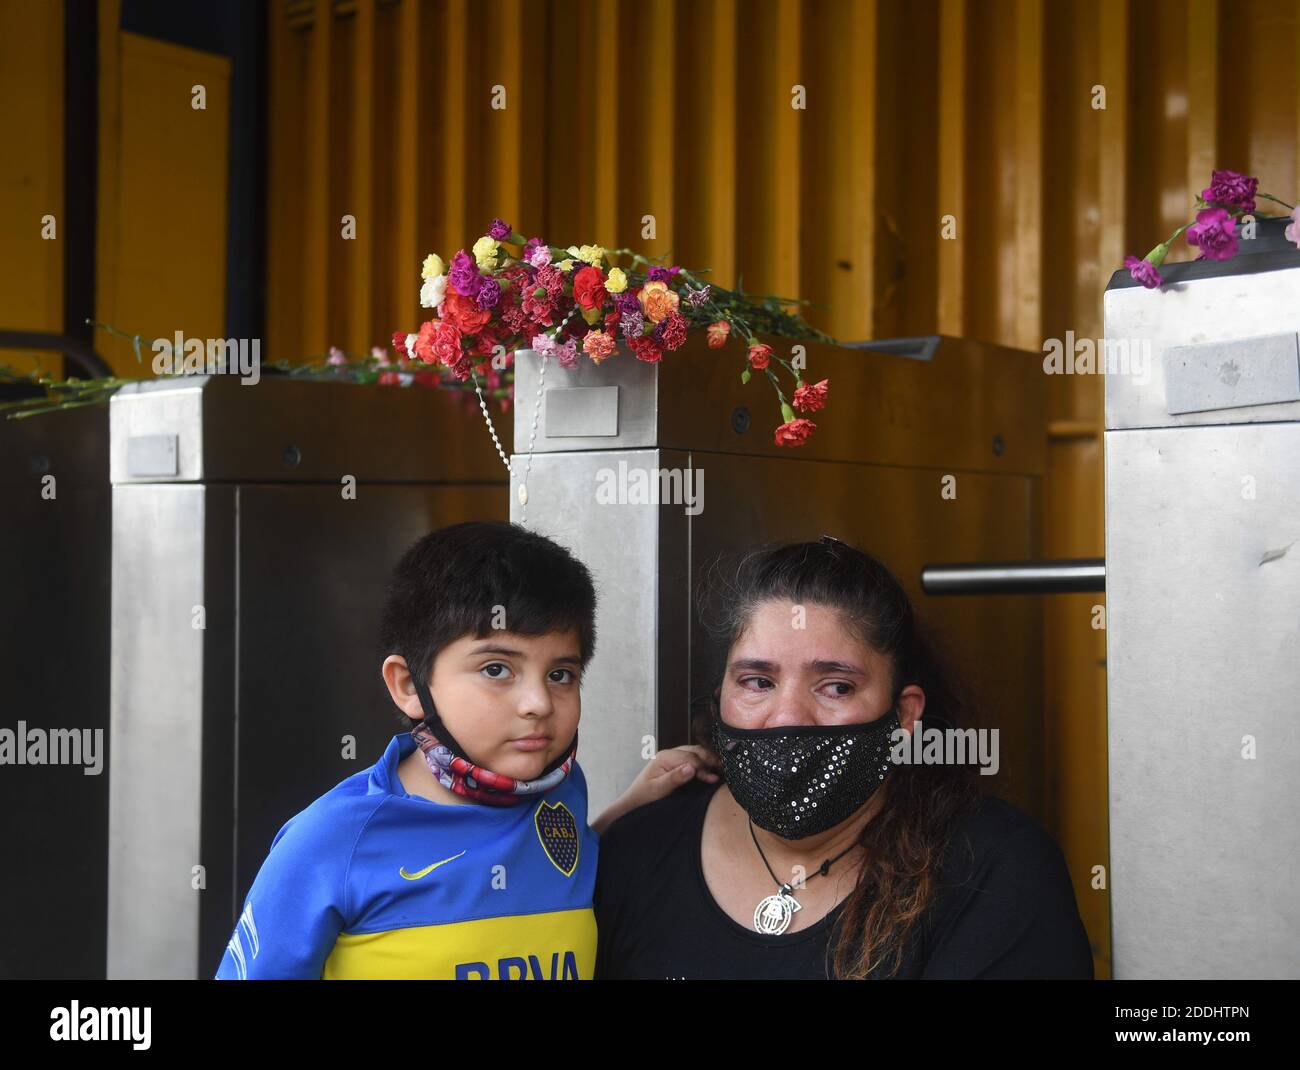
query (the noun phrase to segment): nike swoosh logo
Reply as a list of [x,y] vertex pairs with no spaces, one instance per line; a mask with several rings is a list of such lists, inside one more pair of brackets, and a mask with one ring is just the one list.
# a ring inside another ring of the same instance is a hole
[[432,864],[414,873],[408,873],[403,866],[399,870],[399,875],[408,880],[417,880],[425,876],[440,866],[462,856],[462,855],[467,852],[463,851],[451,857]]

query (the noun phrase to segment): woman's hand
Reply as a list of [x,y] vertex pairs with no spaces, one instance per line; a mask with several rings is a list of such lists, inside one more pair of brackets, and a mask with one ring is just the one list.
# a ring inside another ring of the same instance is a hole
[[590,825],[599,835],[612,822],[627,812],[667,796],[679,787],[697,777],[711,783],[721,779],[715,769],[720,768],[720,761],[711,749],[702,745],[687,745],[660,750],[638,775],[630,787]]

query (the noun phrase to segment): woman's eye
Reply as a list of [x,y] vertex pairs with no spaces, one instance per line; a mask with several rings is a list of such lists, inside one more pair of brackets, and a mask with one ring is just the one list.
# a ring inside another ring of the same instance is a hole
[[854,689],[853,685],[849,683],[841,681],[835,681],[824,685],[825,687],[841,689],[833,692],[830,697],[845,697],[853,693]]
[[761,677],[749,677],[747,678],[742,678],[739,682],[741,686],[748,687],[755,685],[751,689],[758,690],[765,690],[770,688],[773,684],[769,678]]
[[483,667],[482,672],[490,678],[495,680],[506,678],[510,671],[508,667],[501,663],[492,663]]

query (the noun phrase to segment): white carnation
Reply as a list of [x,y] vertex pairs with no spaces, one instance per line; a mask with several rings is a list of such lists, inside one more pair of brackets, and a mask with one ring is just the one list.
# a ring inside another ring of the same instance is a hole
[[423,308],[438,308],[444,299],[448,279],[446,275],[440,275],[425,280],[420,290],[420,303]]

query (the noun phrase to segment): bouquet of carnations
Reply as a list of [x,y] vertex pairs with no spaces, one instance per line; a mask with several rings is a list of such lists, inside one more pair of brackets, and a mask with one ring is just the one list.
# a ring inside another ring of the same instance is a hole
[[[817,425],[802,415],[825,407],[829,381],[806,382],[802,353],[787,361],[758,339],[760,334],[821,342],[836,342],[781,306],[802,303],[775,297],[755,298],[706,283],[681,266],[664,266],[626,249],[609,250],[593,245],[553,247],[536,237],[524,240],[499,218],[469,251],[459,250],[448,265],[434,253],[422,265],[421,306],[435,312],[415,333],[396,332],[392,345],[402,361],[438,367],[447,378],[460,384],[483,375],[492,389],[513,366],[513,351],[527,348],[571,370],[584,358],[597,365],[618,355],[620,339],[636,359],[656,363],[682,346],[691,331],[704,331],[708,348],[723,348],[733,337],[744,340],[745,360],[741,378],[746,384],[755,370],[764,373],[774,388],[783,420],[773,434],[778,446],[803,444]],[[794,382],[788,399],[775,368],[785,368]]]
[[1131,255],[1126,257],[1124,265],[1136,281],[1148,288],[1160,288],[1164,281],[1159,271],[1177,238],[1185,232],[1188,244],[1201,250],[1195,260],[1227,260],[1238,253],[1237,223],[1245,217],[1254,217],[1257,197],[1290,209],[1290,222],[1284,230],[1285,239],[1300,247],[1300,208],[1269,194],[1258,191],[1258,178],[1229,170],[1213,170],[1210,185],[1201,191],[1195,201],[1196,218],[1176,229],[1168,239],[1155,247],[1141,259]]

